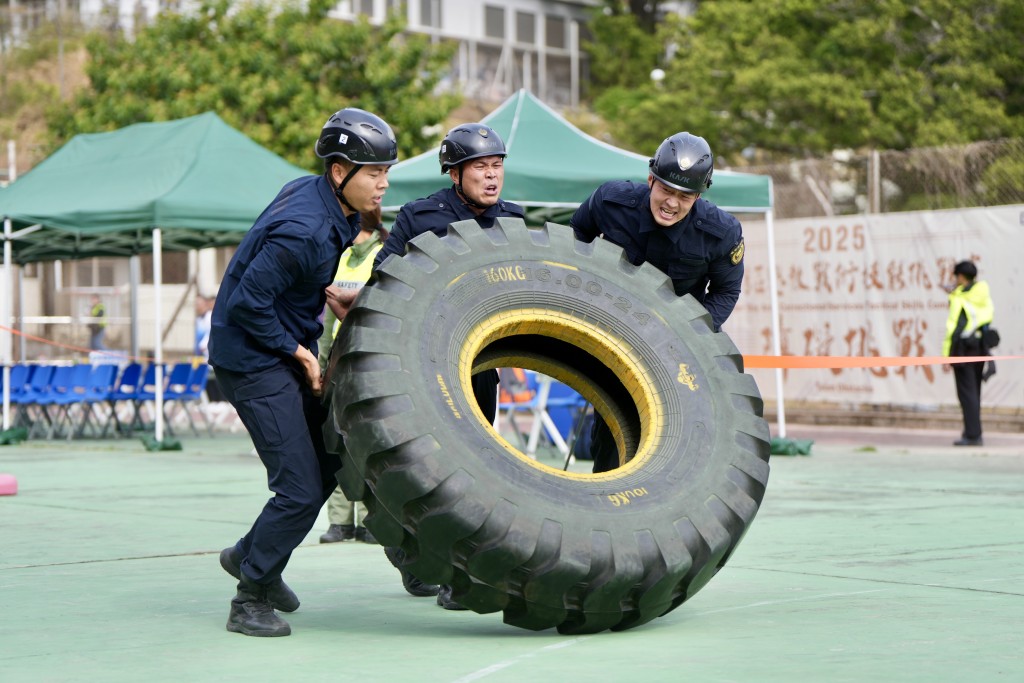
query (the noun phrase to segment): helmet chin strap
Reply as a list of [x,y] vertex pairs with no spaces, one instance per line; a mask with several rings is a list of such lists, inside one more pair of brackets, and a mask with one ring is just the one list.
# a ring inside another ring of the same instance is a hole
[[478,203],[472,199],[464,192],[462,184],[462,176],[461,163],[457,167],[457,172],[458,178],[456,182],[456,190],[462,200],[467,204],[475,208],[487,210],[486,209],[490,207]]
[[353,165],[352,169],[348,172],[339,185],[334,186],[333,173],[328,173],[328,179],[334,190],[335,195],[344,206],[354,213],[358,213],[358,210],[349,203],[343,194],[346,186],[354,175],[359,171],[362,165]]

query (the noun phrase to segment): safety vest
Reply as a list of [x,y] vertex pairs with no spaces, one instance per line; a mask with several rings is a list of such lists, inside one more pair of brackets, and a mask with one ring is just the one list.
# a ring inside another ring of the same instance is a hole
[[960,285],[949,294],[950,307],[946,325],[946,334],[943,344],[943,355],[949,357],[962,312],[966,315],[966,324],[959,334],[960,339],[979,335],[979,328],[992,322],[994,314],[994,306],[987,282],[977,281],[966,290]]
[[95,318],[102,318],[92,324],[100,328],[104,328],[108,325],[105,319],[105,306],[101,303],[97,303],[90,309],[90,317]]
[[[369,278],[373,269],[374,258],[384,244],[376,244],[358,266],[354,267],[348,266],[349,251],[347,250],[342,255],[333,285],[343,289],[361,289]],[[336,336],[340,327],[340,321],[335,321],[332,336]]]

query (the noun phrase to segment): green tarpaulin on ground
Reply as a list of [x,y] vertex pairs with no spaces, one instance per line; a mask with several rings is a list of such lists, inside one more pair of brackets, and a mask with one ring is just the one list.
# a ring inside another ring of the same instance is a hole
[[[527,91],[519,90],[484,119],[505,141],[508,152],[502,198],[527,207],[532,215],[548,215],[567,214],[584,200],[602,183],[616,178],[647,182],[649,157],[623,150],[598,140],[582,132]],[[449,178],[440,172],[437,148],[421,155],[401,162],[392,168],[389,177],[391,185],[384,198],[385,212],[394,213],[405,203],[428,195],[451,184]],[[712,187],[704,196],[726,210],[741,213],[763,213],[772,207],[770,177],[715,170]],[[686,128],[685,116],[680,116],[680,127]],[[667,135],[678,131],[665,131]]]
[[164,252],[237,244],[253,222],[286,182],[309,173],[268,151],[210,112],[174,121],[137,124],[112,132],[79,135],[0,193],[0,216],[12,219],[14,230],[39,224],[40,228],[12,242],[15,263],[102,256],[126,256],[151,251],[153,228],[161,228]]

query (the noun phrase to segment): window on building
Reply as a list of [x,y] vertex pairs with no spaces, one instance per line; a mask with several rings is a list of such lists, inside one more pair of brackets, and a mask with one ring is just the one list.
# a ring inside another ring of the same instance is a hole
[[548,15],[545,18],[545,24],[546,46],[553,48],[564,49],[566,46],[566,22],[564,17]]
[[505,7],[488,6],[485,6],[485,36],[502,40],[505,40]]
[[359,0],[354,3],[356,13],[372,18],[374,15],[374,0]]
[[534,14],[528,12],[516,11],[516,42],[523,44],[535,44],[536,40],[536,18]]
[[421,26],[439,28],[442,26],[441,17],[441,4],[440,0],[420,0],[420,22]]

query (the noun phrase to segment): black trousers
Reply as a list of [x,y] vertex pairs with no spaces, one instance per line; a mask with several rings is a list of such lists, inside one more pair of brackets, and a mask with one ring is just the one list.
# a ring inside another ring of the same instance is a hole
[[338,484],[334,474],[342,467],[339,457],[325,451],[322,428],[327,413],[320,399],[314,396],[297,369],[283,364],[272,369],[243,374],[217,369],[217,376],[222,393],[234,407],[252,439],[258,454],[267,472],[268,486],[274,494],[267,502],[249,531],[235,546],[242,556],[241,572],[255,583],[269,583],[280,577],[292,553],[312,528],[321,509]]
[[494,422],[497,410],[497,389],[499,381],[499,375],[497,370],[488,370],[472,376],[471,381],[474,396],[481,410],[490,423]]
[[610,430],[603,418],[595,410],[591,435],[590,454],[594,462],[593,469],[594,473],[610,471],[619,467],[619,454],[618,449]]
[[981,392],[982,378],[985,362],[953,364],[953,369],[958,399],[961,407],[963,419],[963,428],[962,437],[966,439],[977,439],[982,437],[982,430],[980,410],[981,406]]

